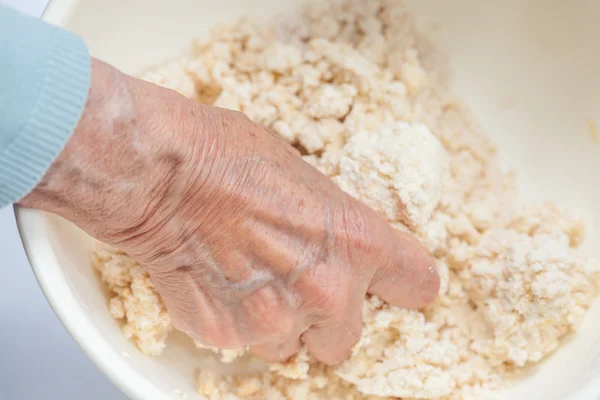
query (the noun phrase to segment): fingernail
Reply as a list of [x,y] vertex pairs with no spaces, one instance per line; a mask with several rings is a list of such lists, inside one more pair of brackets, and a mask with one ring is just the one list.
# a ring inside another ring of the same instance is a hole
[[440,280],[436,265],[431,263],[423,273],[423,276],[420,289],[421,291],[421,297],[425,303],[430,303],[437,297],[439,293],[440,284]]

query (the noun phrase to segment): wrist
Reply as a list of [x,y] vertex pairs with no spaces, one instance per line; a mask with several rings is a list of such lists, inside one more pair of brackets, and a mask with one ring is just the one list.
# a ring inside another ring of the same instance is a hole
[[170,151],[168,141],[157,140],[153,137],[160,134],[161,117],[156,115],[162,105],[151,104],[157,101],[151,92],[158,89],[122,73],[105,63],[93,60],[91,86],[85,109],[77,126],[63,150],[34,190],[19,203],[23,206],[40,209],[68,219],[99,239],[110,237],[113,231],[129,229],[145,219],[145,214],[153,211],[153,203],[162,198],[161,191],[166,190],[178,160],[173,156],[165,161],[160,158]]

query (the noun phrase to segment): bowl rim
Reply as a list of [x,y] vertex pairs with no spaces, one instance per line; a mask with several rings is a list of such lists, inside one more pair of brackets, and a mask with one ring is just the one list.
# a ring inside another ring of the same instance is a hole
[[73,339],[84,352],[111,382],[130,398],[134,400],[145,400],[149,399],[164,400],[172,400],[172,396],[168,396],[161,391],[157,391],[155,385],[128,363],[122,353],[118,352],[98,331],[89,314],[83,309],[74,295],[63,272],[55,252],[48,237],[47,226],[47,215],[40,211],[14,206],[16,225],[27,257],[35,277],[42,291],[53,311]]

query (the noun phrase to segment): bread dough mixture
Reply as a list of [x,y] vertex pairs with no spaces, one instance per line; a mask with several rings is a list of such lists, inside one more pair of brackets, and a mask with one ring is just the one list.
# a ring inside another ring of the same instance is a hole
[[[575,253],[583,238],[583,224],[552,203],[528,204],[519,201],[514,176],[499,169],[495,147],[474,122],[466,108],[447,91],[445,60],[416,30],[403,5],[396,0],[331,0],[314,2],[289,21],[268,25],[243,20],[232,26],[217,26],[208,41],[197,44],[191,55],[144,74],[142,78],[176,90],[192,99],[243,112],[303,151],[306,160],[331,178],[344,190],[376,210],[397,228],[410,230],[426,243],[437,259],[442,281],[439,299],[422,311],[395,308],[370,295],[363,304],[363,333],[349,360],[331,368],[314,361],[304,350],[285,364],[271,364],[267,372],[249,376],[219,376],[206,370],[199,373],[199,391],[209,399],[328,399],[496,399],[511,377],[555,350],[564,336],[576,330],[585,312],[596,297],[599,274],[599,263]],[[172,328],[170,318],[144,269],[124,253],[100,244],[92,261],[113,294],[109,307],[113,316],[123,322],[123,331],[146,355],[160,355]],[[220,352],[223,362],[232,362],[245,352],[241,349]]]

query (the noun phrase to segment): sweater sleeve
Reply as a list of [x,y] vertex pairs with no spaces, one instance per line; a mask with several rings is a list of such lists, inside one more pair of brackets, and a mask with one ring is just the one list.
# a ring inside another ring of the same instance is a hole
[[91,60],[84,42],[74,34],[18,12],[0,4],[0,208],[22,198],[34,188],[64,146],[77,124],[85,105],[90,85]]

